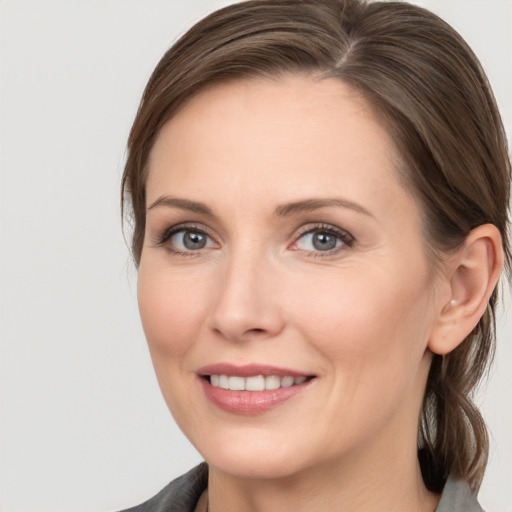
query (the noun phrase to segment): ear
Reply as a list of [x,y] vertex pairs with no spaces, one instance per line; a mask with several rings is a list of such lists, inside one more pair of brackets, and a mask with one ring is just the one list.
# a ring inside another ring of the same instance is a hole
[[498,229],[492,224],[486,224],[473,229],[467,237],[463,246],[453,255],[448,258],[447,272],[443,277],[448,285],[449,293],[443,295],[444,299],[440,306],[437,321],[429,340],[429,348],[434,354],[444,355],[456,348],[469,334],[475,327],[484,313],[491,295],[497,283],[503,267],[503,252],[501,235]]

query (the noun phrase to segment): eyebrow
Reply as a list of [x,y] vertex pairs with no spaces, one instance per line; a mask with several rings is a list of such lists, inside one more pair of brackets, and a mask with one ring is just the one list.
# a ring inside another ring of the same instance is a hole
[[161,206],[171,207],[193,212],[207,216],[211,217],[215,216],[209,207],[202,203],[186,199],[176,198],[167,196],[163,195],[165,196],[161,196],[155,201],[147,208],[148,211],[154,208]]
[[276,210],[276,215],[280,217],[284,217],[300,213],[304,213],[327,207],[338,207],[347,208],[371,217],[374,217],[367,209],[356,203],[340,198],[323,198],[321,199],[313,198],[290,203],[280,206]]
[[[347,208],[371,217],[374,217],[369,211],[360,205],[351,201],[340,198],[311,198],[281,205],[276,208],[275,215],[279,217],[287,217],[295,214],[310,212],[319,209],[329,207],[338,207]],[[210,217],[215,217],[213,212],[206,204],[186,199],[171,197],[163,195],[154,201],[147,209],[148,211],[161,206],[176,208],[196,213]]]

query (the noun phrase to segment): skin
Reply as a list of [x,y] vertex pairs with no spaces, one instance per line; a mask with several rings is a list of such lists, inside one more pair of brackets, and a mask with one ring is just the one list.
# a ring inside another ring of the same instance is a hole
[[[357,93],[336,79],[317,80],[299,75],[273,80],[236,81],[204,90],[164,126],[151,153],[147,191],[147,226],[139,271],[138,294],[140,312],[156,373],[165,399],[177,423],[210,465],[210,511],[295,511],[310,510],[367,511],[383,510],[434,511],[439,498],[424,488],[417,461],[418,418],[431,358],[429,343],[451,298],[446,278],[432,275],[427,258],[419,205],[397,176],[395,146],[364,100]],[[231,415],[208,402],[196,371],[204,365],[221,362],[237,364],[259,363],[290,368],[316,378],[302,393],[269,412],[254,416]],[[206,247],[193,251],[183,246],[183,231],[160,244],[164,230],[185,223],[190,231],[208,234]],[[323,232],[326,228],[346,232],[332,251],[318,251],[305,231]],[[306,211],[294,209],[285,215],[276,214],[280,206],[310,199],[335,199],[344,201]],[[164,203],[150,207],[162,196],[190,200],[207,206],[211,214]]]

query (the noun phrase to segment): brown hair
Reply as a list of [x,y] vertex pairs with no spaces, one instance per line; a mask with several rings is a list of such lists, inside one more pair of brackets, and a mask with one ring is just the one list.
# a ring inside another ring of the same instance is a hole
[[[422,206],[428,243],[433,256],[460,246],[471,229],[486,223],[494,224],[501,232],[507,265],[510,259],[507,239],[510,167],[505,134],[492,92],[479,62],[465,42],[449,25],[427,10],[401,2],[367,2],[363,0],[250,0],[221,9],[199,22],[170,48],[156,67],[145,90],[128,142],[128,156],[122,183],[124,203],[130,207],[133,221],[132,253],[136,264],[140,261],[145,228],[145,186],[149,153],[162,126],[203,88],[227,80],[248,77],[275,77],[285,73],[308,73],[323,77],[336,77],[361,92],[372,105],[392,135],[402,158],[401,173]],[[494,290],[485,313],[477,326],[458,348],[444,357],[434,356],[427,384],[421,417],[419,443],[423,477],[428,488],[439,491],[448,475],[465,478],[475,491],[479,488],[487,462],[488,440],[485,423],[470,398],[492,358],[495,341],[495,310],[498,292]]]

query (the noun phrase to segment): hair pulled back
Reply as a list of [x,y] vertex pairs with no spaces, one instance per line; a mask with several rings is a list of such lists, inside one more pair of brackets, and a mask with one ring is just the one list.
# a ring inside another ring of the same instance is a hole
[[[149,154],[162,126],[202,89],[226,80],[254,77],[276,78],[285,73],[303,73],[321,77],[336,77],[359,91],[371,105],[392,136],[402,159],[398,170],[422,207],[425,234],[435,272],[436,257],[459,247],[472,229],[486,223],[494,224],[501,232],[507,267],[510,261],[507,235],[510,175],[511,171],[504,130],[492,92],[479,62],[465,42],[449,25],[427,10],[401,2],[369,2],[362,0],[250,0],[221,9],[196,24],[169,49],[155,69],[146,87],[128,142],[128,155],[122,183],[124,204],[129,209],[133,224],[132,251],[136,265],[140,260],[145,229],[145,189]],[[439,490],[449,474],[466,479],[474,491],[479,488],[487,462],[488,438],[485,424],[471,397],[492,358],[495,341],[495,310],[498,292],[494,290],[485,313],[473,332],[451,353],[443,357],[435,355],[428,378],[420,422],[419,445],[424,481],[430,490]]]

